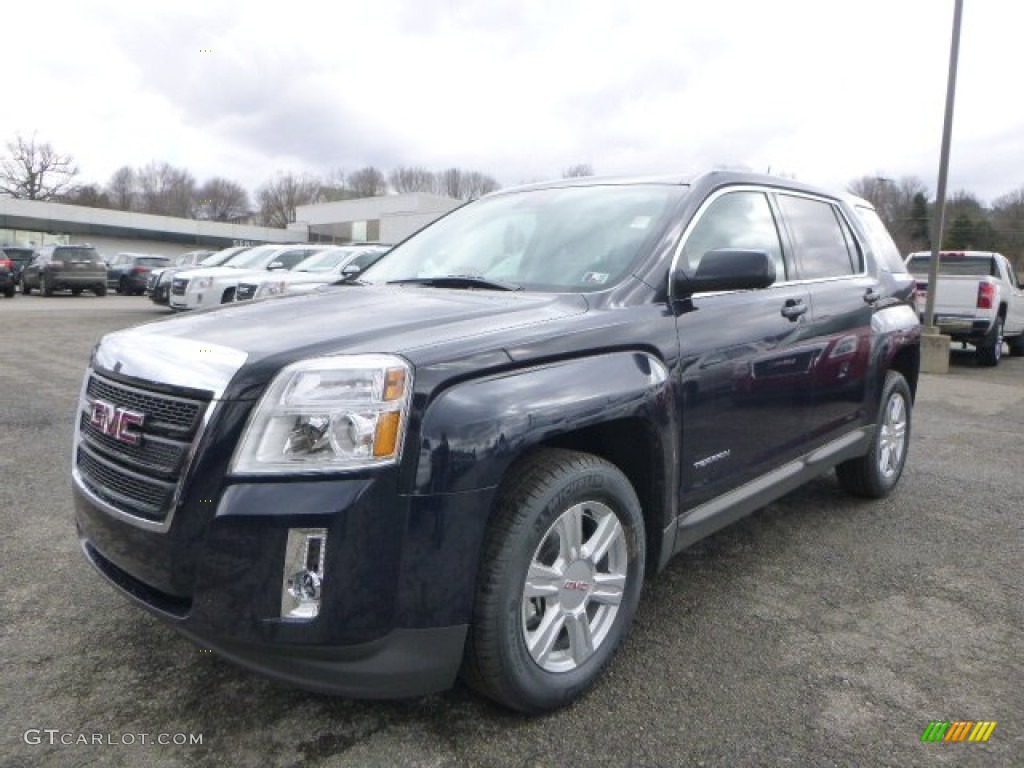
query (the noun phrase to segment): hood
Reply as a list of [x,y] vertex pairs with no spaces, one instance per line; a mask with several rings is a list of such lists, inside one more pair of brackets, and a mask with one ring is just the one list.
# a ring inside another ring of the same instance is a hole
[[132,357],[146,357],[148,370],[158,357],[160,371],[178,370],[186,378],[209,365],[213,358],[233,361],[233,368],[247,367],[246,379],[232,386],[233,396],[246,396],[286,364],[308,357],[345,353],[389,352],[407,355],[415,365],[417,352],[438,345],[557,320],[587,312],[587,303],[581,295],[497,292],[431,288],[415,286],[341,286],[310,294],[229,305],[151,323],[109,335],[100,344],[99,364],[128,374],[143,367],[132,363]]

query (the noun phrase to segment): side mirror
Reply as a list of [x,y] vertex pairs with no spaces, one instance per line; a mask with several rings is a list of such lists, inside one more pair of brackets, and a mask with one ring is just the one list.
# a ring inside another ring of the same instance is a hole
[[279,261],[275,261],[268,266],[268,270],[278,270],[285,269],[285,265]]
[[355,264],[351,264],[344,267],[341,274],[347,277],[356,276],[364,270],[361,266]]
[[776,276],[774,261],[767,252],[739,249],[717,249],[705,253],[693,275],[687,275],[679,268],[672,276],[673,299],[684,299],[701,292],[747,290],[766,288],[775,282]]

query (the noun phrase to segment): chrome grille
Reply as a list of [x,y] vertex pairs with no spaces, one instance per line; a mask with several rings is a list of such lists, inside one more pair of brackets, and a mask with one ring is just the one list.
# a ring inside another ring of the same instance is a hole
[[[83,483],[100,498],[128,514],[154,521],[162,521],[171,510],[182,480],[190,450],[199,433],[202,418],[212,396],[189,392],[172,395],[117,381],[93,372],[88,380],[79,414],[76,465]],[[105,433],[91,422],[93,402],[98,399],[145,416],[137,431],[140,439],[134,444],[125,442]]]
[[241,283],[237,288],[235,297],[236,301],[251,300],[254,296],[257,289],[257,284]]

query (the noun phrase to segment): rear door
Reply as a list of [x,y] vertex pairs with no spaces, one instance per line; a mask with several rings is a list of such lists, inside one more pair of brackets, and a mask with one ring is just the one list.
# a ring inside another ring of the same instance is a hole
[[808,342],[815,354],[809,362],[812,384],[806,410],[810,428],[810,447],[816,447],[838,438],[875,415],[866,413],[867,381],[872,344],[871,321],[875,306],[882,298],[879,278],[868,271],[864,248],[855,235],[844,208],[835,201],[803,194],[778,192],[775,196],[792,247],[797,279],[810,293]]
[[802,408],[793,406],[794,392],[809,387],[807,338],[809,299],[806,287],[789,280],[792,269],[767,192],[757,188],[727,188],[710,196],[684,234],[676,265],[694,275],[705,252],[723,248],[764,250],[775,260],[776,284],[763,290],[695,294],[677,322],[682,354],[679,379],[682,427],[681,464],[681,500],[687,510],[740,485],[801,454],[805,450],[808,424]]

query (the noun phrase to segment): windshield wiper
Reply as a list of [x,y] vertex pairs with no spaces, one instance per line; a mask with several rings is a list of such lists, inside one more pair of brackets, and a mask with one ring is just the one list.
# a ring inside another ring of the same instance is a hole
[[441,276],[414,278],[408,278],[389,281],[387,284],[413,284],[447,288],[476,288],[507,291],[517,291],[522,290],[522,286],[514,283],[495,280],[475,275],[445,275]]

